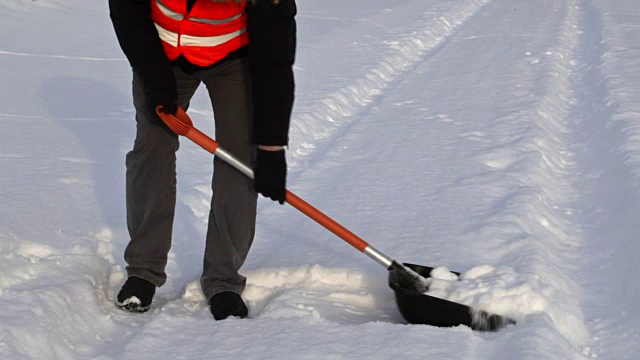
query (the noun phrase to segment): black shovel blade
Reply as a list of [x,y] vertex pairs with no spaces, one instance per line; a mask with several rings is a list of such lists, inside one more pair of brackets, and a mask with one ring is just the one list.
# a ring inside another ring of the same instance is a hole
[[[392,268],[389,272],[389,285],[394,290],[398,307],[402,316],[410,324],[423,324],[441,327],[449,327],[465,325],[475,330],[488,331],[495,331],[510,324],[515,324],[515,321],[506,317],[477,310],[465,305],[431,296],[418,292],[414,289],[403,288],[398,280],[398,276]],[[416,272],[425,278],[429,277],[433,268],[425,266],[405,263],[404,266]]]

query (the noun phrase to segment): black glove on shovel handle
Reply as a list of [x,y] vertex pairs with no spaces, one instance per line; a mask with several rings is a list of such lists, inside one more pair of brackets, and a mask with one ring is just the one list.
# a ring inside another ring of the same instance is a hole
[[285,150],[279,150],[273,151],[258,149],[256,159],[254,170],[254,187],[255,191],[284,205],[286,194],[286,182],[287,166],[285,156]]
[[[168,115],[175,115],[178,110],[178,106],[176,103],[177,95],[175,90],[167,92],[165,91],[155,92],[148,95],[147,102],[153,111],[160,107],[162,112]],[[160,123],[164,123],[161,120]]]

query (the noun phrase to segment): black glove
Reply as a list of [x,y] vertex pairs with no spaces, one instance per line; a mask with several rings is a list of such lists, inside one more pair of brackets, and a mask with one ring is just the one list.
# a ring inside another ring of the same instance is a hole
[[147,104],[152,108],[154,113],[155,113],[157,107],[162,105],[162,110],[165,114],[174,115],[177,113],[177,95],[175,91],[158,91],[160,92],[155,92],[148,95]]
[[287,167],[285,155],[285,150],[271,151],[259,149],[258,148],[254,170],[254,187],[255,191],[280,203],[283,204],[285,200],[286,190],[285,191]]

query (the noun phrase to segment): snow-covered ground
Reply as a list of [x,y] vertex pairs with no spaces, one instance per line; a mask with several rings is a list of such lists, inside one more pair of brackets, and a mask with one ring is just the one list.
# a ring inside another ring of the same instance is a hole
[[[130,94],[131,73],[114,37],[105,1],[57,0],[1,0],[0,5],[0,100],[0,359],[203,359],[226,357],[249,359],[388,359],[395,358],[456,359],[640,359],[640,281],[636,272],[640,255],[640,64],[640,10],[636,0],[299,0],[299,48],[296,66],[297,99],[291,131],[289,188],[396,260],[476,274],[494,271],[493,285],[507,288],[492,301],[493,311],[508,310],[519,300],[518,324],[494,333],[475,332],[466,327],[446,328],[406,324],[400,315],[384,269],[290,207],[260,201],[256,241],[244,268],[249,284],[243,296],[250,307],[250,320],[213,321],[198,284],[209,200],[212,163],[210,155],[184,139],[179,154],[179,196],[167,284],[159,290],[149,313],[132,315],[115,309],[113,299],[125,277],[122,254],[127,242],[124,207],[124,158],[132,143],[135,129]],[[202,89],[189,110],[199,129],[213,134],[211,108]]]

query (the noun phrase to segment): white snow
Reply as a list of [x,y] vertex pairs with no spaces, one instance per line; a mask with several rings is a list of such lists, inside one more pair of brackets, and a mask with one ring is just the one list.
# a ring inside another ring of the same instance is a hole
[[[299,46],[296,67],[297,89],[289,152],[289,188],[397,261],[437,267],[431,288],[444,296],[516,318],[519,322],[496,333],[475,332],[466,327],[444,328],[405,324],[398,310],[384,269],[290,207],[260,201],[256,240],[242,272],[249,278],[244,296],[251,318],[214,322],[198,284],[209,203],[212,162],[209,154],[183,139],[178,156],[178,200],[167,284],[159,289],[148,313],[131,314],[115,308],[114,297],[125,278],[123,252],[128,240],[124,207],[124,156],[131,147],[135,130],[130,93],[131,73],[112,32],[106,1],[58,0],[4,0],[0,2],[0,100],[0,359],[208,359],[212,358],[355,359],[425,358],[432,359],[637,359],[640,352],[640,288],[637,259],[640,255],[640,72],[640,11],[636,0],[310,0],[298,1]],[[212,109],[202,89],[189,108],[197,128],[213,135]],[[453,289],[450,270],[464,273]]]
[[489,313],[501,315],[517,321],[523,321],[529,315],[538,312],[544,312],[549,308],[545,294],[545,283],[536,276],[524,277],[519,275],[513,268],[507,267],[495,268],[489,265],[479,265],[468,270],[458,276],[442,266],[432,270],[427,281],[429,290],[424,294],[466,305],[477,311],[481,310]]

